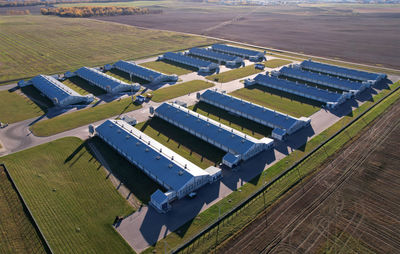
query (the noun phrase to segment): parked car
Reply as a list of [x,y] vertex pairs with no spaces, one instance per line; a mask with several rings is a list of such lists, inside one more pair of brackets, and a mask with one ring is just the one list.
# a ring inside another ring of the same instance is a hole
[[144,97],[140,95],[138,95],[137,97],[136,95],[135,103],[140,104],[141,104],[145,101],[145,97]]

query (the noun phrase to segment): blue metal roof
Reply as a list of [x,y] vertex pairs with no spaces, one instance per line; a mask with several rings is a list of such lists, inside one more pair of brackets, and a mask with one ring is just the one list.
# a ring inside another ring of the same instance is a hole
[[222,61],[235,61],[238,57],[226,54],[220,53],[202,48],[193,48],[189,50],[189,53],[193,55],[198,55],[212,59],[216,59]]
[[120,60],[114,64],[114,68],[115,67],[126,72],[139,77],[146,80],[151,81],[159,77],[159,76],[163,76],[164,74],[149,69],[127,61]]
[[211,90],[207,90],[201,95],[201,99],[205,99],[224,106],[226,108],[243,113],[271,124],[271,128],[276,128],[289,129],[299,121],[298,119],[288,115],[248,102],[234,97],[226,94],[221,93]]
[[350,81],[326,75],[319,74],[314,72],[307,71],[301,70],[303,69],[296,68],[282,67],[279,72],[283,75],[289,77],[295,78],[300,80],[309,81],[319,84],[327,86],[331,83],[333,87],[343,90],[347,91],[354,90],[362,90],[364,86],[362,83]]
[[211,68],[217,66],[216,64],[211,62],[187,56],[179,53],[168,52],[163,55],[163,56],[165,59],[176,62],[188,65],[194,67],[199,68],[203,67],[207,68]]
[[[116,148],[118,148],[118,152],[130,161],[136,165],[140,165],[151,174],[165,184],[172,190],[178,191],[180,189],[194,177],[197,173],[201,169],[197,167],[192,173],[189,169],[185,169],[183,165],[179,165],[176,160],[172,160],[159,150],[152,146],[152,142],[156,143],[156,142],[143,133],[126,123],[120,120],[106,120],[105,122],[96,128],[97,135]],[[203,176],[208,174],[202,170]]]
[[269,86],[269,87],[302,96],[316,100],[326,103],[332,102],[337,103],[341,101],[343,94],[335,93],[314,87],[296,83],[291,81],[286,80],[277,78],[276,77],[259,74],[254,79],[257,83]]
[[348,78],[350,78],[363,81],[372,80],[377,80],[381,78],[386,76],[385,74],[381,74],[373,73],[362,71],[331,65],[326,64],[317,62],[313,62],[312,60],[306,60],[301,63],[302,68],[316,71],[324,73],[331,74]]
[[151,200],[159,204],[162,204],[168,201],[168,196],[160,190],[158,188],[151,196]]
[[60,104],[61,102],[71,96],[77,96],[82,97],[78,93],[63,84],[52,76],[38,75],[31,79],[32,83],[33,83],[34,87],[41,91],[44,95],[53,101],[55,97]]
[[156,115],[174,122],[181,128],[187,129],[206,137],[214,142],[226,147],[231,151],[237,154],[244,154],[252,148],[255,144],[254,142],[250,141],[250,137],[241,136],[236,133],[220,127],[219,124],[214,121],[209,120],[208,122],[206,119],[209,119],[185,108],[180,106],[163,103],[154,111]]
[[[111,91],[118,90],[118,92],[124,90],[128,90],[133,86],[113,77],[93,68],[83,67],[74,72],[78,75],[78,76],[86,80],[99,86],[103,89],[107,91],[110,89]],[[121,89],[123,87],[126,89]]]
[[212,44],[212,49],[215,50],[219,51],[228,52],[232,54],[239,55],[251,56],[256,57],[265,55],[263,53],[258,51],[241,48],[230,46],[223,44],[214,44],[213,46]]

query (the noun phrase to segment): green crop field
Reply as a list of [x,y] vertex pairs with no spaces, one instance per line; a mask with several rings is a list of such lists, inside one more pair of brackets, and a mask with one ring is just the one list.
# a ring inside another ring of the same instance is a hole
[[152,92],[150,93],[153,95],[152,100],[156,102],[160,102],[185,95],[191,93],[199,91],[204,89],[209,88],[214,86],[214,84],[210,82],[206,82],[201,80],[194,80],[190,81],[174,85],[173,85],[169,87],[159,89]]
[[182,156],[193,163],[204,169],[210,166],[215,165],[221,162],[223,156],[227,153],[212,145],[173,125],[159,118],[156,117],[152,119],[138,124],[135,127],[159,142]]
[[32,118],[40,116],[44,114],[44,110],[43,110],[28,98],[25,97],[19,94],[19,90],[13,92],[5,91],[0,91],[0,121],[4,123],[12,123]]
[[151,62],[147,62],[140,64],[141,66],[155,70],[168,75],[175,74],[179,76],[193,72],[193,70],[183,67],[185,66],[178,65],[165,61],[155,61]]
[[[218,78],[218,82],[220,82],[224,83],[228,82],[242,78],[244,78],[248,76],[262,72],[264,71],[262,70],[254,68],[254,64],[247,66],[227,71],[216,74],[209,76],[206,78],[213,81]],[[266,67],[271,68],[276,68],[290,63],[292,62],[287,60],[281,59],[272,59],[263,63]]]
[[288,114],[295,117],[299,117],[303,116],[307,117],[320,110],[320,105],[316,103],[300,98],[301,97],[290,96],[287,94],[281,94],[276,91],[272,91],[265,87],[258,85],[254,85],[244,88],[240,89],[230,93],[230,95],[252,102],[283,113]]
[[123,59],[136,59],[159,54],[168,51],[173,51],[191,47],[211,44],[213,40],[197,36],[185,35],[172,32],[158,31],[140,29],[130,26],[87,19],[72,19],[37,15],[27,16],[0,16],[0,83],[30,77],[41,73],[46,74],[59,73],[69,70],[73,70],[83,66],[101,65]]
[[292,63],[291,61],[283,59],[273,59],[269,60],[266,60],[268,61],[264,62],[265,67],[270,68],[277,68],[282,66],[285,65]]
[[77,138],[64,138],[0,158],[0,161],[6,164],[9,171],[48,242],[55,253],[133,253],[132,249],[111,226],[116,215],[123,216],[130,214],[133,210],[106,177],[106,172],[101,169],[101,165],[91,154],[87,149],[84,142]]
[[65,113],[59,116],[53,118],[40,121],[34,124],[31,128],[32,132],[37,136],[49,136],[69,130],[107,118],[129,112],[130,111],[136,110],[142,107],[141,105],[137,105],[132,103],[131,97],[127,98],[100,105],[94,107],[90,105],[89,108],[83,109],[73,112],[69,113]]
[[242,78],[244,78],[251,75],[262,72],[264,70],[256,69],[254,65],[254,64],[247,66],[227,71],[216,74],[209,76],[205,77],[209,80],[216,81],[214,80],[218,79],[218,82],[224,83],[228,82]]
[[188,108],[211,119],[215,120],[244,133],[259,139],[261,138],[270,136],[272,129],[252,121],[229,113],[229,112],[211,105],[203,102],[200,102]]
[[4,167],[0,165],[0,245],[0,253],[46,253],[44,244],[40,238],[38,233],[32,224],[33,223],[27,215],[22,202],[19,197],[11,182],[7,176]]

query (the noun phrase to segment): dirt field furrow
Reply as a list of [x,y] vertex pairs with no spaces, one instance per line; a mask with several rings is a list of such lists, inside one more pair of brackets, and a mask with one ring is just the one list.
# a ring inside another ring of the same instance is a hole
[[400,222],[398,216],[400,210],[398,190],[400,174],[397,167],[400,156],[394,152],[400,143],[400,102],[397,102],[393,107],[376,121],[356,140],[352,144],[345,147],[318,172],[305,183],[304,188],[299,188],[282,200],[265,215],[258,218],[234,238],[226,243],[219,249],[219,253],[241,253],[244,249],[248,253],[274,253],[278,252],[303,253],[328,252],[334,250],[339,253],[366,252],[393,253],[399,249]]

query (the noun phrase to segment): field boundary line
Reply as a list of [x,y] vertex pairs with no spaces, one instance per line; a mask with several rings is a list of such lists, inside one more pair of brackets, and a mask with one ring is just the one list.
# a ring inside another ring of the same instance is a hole
[[[195,242],[205,234],[213,229],[219,225],[223,221],[241,209],[261,195],[270,187],[276,182],[278,181],[310,157],[325,145],[359,120],[365,115],[387,98],[392,95],[399,90],[400,90],[400,86],[396,88],[369,107],[363,112],[340,129],[326,140],[324,141],[303,157],[273,179],[256,191],[246,199],[240,203],[235,207],[221,216],[221,217],[194,236],[187,241],[183,244],[172,251],[171,253],[177,253],[182,251]],[[305,176],[296,181],[293,185],[297,185]],[[289,186],[289,190],[292,187],[292,186]]]
[[17,186],[14,181],[5,164],[1,163],[0,162],[0,166],[2,166],[3,167],[6,174],[10,181],[18,196],[21,200],[24,208],[26,209],[28,217],[33,221],[33,226],[35,229],[35,230],[39,232],[39,236],[44,243],[44,245],[46,252],[52,254],[54,253],[39,226],[32,213],[24,199]]

